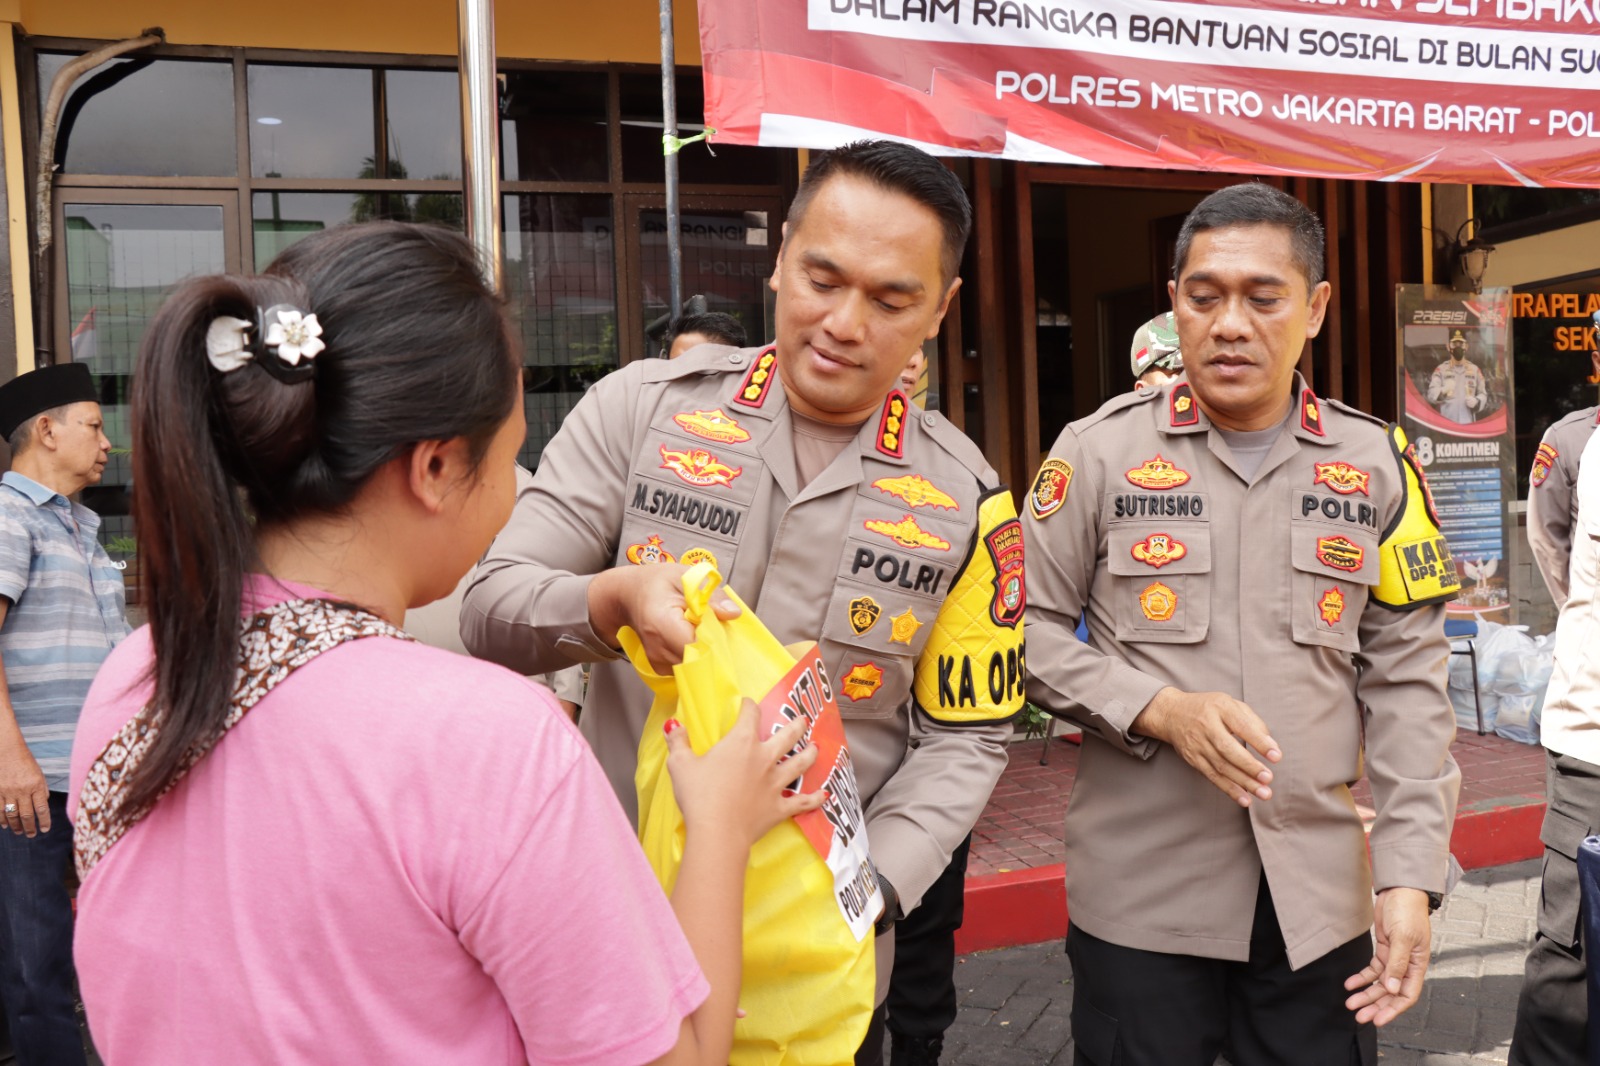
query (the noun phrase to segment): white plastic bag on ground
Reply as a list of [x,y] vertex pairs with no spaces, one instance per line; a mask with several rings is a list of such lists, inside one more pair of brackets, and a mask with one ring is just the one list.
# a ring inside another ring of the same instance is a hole
[[[1507,626],[1479,619],[1479,635],[1474,639],[1485,726],[1504,738],[1533,745],[1539,743],[1539,718],[1545,690],[1553,667],[1553,641],[1548,637],[1529,637],[1526,626]],[[1476,729],[1471,682],[1470,658],[1452,655],[1449,684],[1451,701],[1460,727]]]

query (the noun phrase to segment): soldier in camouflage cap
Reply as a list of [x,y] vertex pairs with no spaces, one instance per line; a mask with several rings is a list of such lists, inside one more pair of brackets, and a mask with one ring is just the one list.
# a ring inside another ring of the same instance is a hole
[[1132,371],[1138,383],[1159,387],[1182,373],[1183,365],[1179,341],[1172,312],[1168,311],[1158,315],[1137,329],[1134,333],[1131,350]]

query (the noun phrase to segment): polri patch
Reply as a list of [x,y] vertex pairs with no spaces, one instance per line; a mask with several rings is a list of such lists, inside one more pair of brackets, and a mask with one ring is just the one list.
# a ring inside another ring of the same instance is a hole
[[1350,495],[1358,492],[1370,497],[1370,473],[1345,462],[1338,461],[1329,463],[1315,463],[1314,485],[1326,485],[1334,492],[1343,495]]
[[1028,495],[1028,506],[1036,520],[1043,520],[1058,511],[1065,502],[1074,471],[1072,466],[1063,460],[1051,458],[1045,460],[1037,474],[1033,485]]
[[1125,476],[1129,482],[1142,488],[1153,490],[1166,490],[1179,487],[1189,482],[1191,475],[1165,459],[1158,453],[1154,458],[1148,460],[1138,467],[1127,471]]
[[913,509],[926,506],[959,511],[960,507],[956,500],[921,475],[913,474],[892,478],[880,478],[872,483],[872,487],[900,499]]
[[673,555],[664,548],[661,537],[651,534],[646,542],[632,544],[626,549],[625,556],[631,564],[644,565],[658,563],[671,563],[676,561]]
[[844,678],[841,687],[844,694],[853,702],[869,698],[875,694],[882,685],[884,673],[882,669],[872,662],[854,664]]
[[1188,554],[1187,547],[1180,541],[1165,533],[1152,533],[1143,540],[1133,545],[1130,553],[1135,560],[1158,569],[1183,558]]
[[862,596],[851,600],[849,604],[849,623],[852,630],[856,635],[863,635],[874,627],[881,614],[881,608],[871,596]]
[[662,459],[661,468],[670,470],[686,483],[702,487],[719,486],[728,487],[742,472],[742,467],[732,467],[723,463],[712,453],[703,449],[672,450],[661,444],[660,453]]
[[1530,482],[1535,488],[1544,483],[1559,457],[1559,451],[1547,443],[1541,443],[1537,449],[1530,476]]
[[719,568],[718,560],[710,550],[702,547],[693,547],[686,551],[680,556],[679,561],[687,565],[693,566],[701,562],[707,562],[714,568]]
[[1361,546],[1343,536],[1336,536],[1318,538],[1316,553],[1318,561],[1331,568],[1347,573],[1352,573],[1361,569],[1364,564],[1364,551]]
[[897,643],[909,646],[917,633],[924,623],[916,617],[912,608],[908,607],[905,611],[891,619],[891,628],[890,643]]
[[700,438],[719,443],[744,443],[751,439],[750,434],[735,420],[718,408],[711,410],[699,410],[674,414],[673,421],[684,431]]
[[1318,610],[1323,621],[1330,626],[1337,625],[1342,617],[1346,603],[1344,596],[1340,589],[1335,586],[1325,590],[1318,602]]
[[1146,618],[1152,621],[1163,622],[1171,620],[1175,614],[1178,600],[1176,592],[1162,582],[1154,582],[1139,593],[1139,601],[1142,612]]
[[921,528],[911,514],[905,514],[899,522],[891,522],[884,520],[869,520],[862,523],[865,529],[890,539],[896,543],[908,548],[930,548],[940,550],[947,550],[951,547],[948,541]]
[[998,625],[1014,628],[1023,618],[1026,602],[1024,574],[1024,542],[1020,520],[1013,518],[1004,522],[982,538],[991,557],[994,571],[994,595],[990,605],[991,618]]

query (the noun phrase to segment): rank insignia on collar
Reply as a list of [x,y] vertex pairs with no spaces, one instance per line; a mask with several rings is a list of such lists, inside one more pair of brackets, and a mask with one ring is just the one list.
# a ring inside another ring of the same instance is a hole
[[1370,473],[1345,462],[1339,461],[1328,463],[1316,463],[1314,484],[1326,485],[1334,492],[1343,495],[1350,495],[1357,492],[1369,496]]
[[742,467],[731,467],[720,462],[715,455],[706,450],[700,449],[672,450],[661,444],[660,453],[662,459],[661,468],[670,470],[686,483],[703,487],[718,485],[727,487],[742,473]]
[[862,635],[872,629],[881,615],[881,608],[871,596],[862,596],[849,601],[849,623],[852,630],[856,635]]
[[909,646],[917,633],[924,623],[915,616],[913,609],[908,607],[902,614],[891,618],[891,628],[890,643],[898,643]]
[[1155,582],[1145,588],[1139,595],[1139,603],[1144,616],[1151,621],[1165,622],[1173,618],[1177,605],[1177,594],[1173,589],[1161,582]]
[[1025,550],[1020,520],[1014,518],[1004,522],[983,537],[984,544],[990,555],[993,566],[995,592],[990,607],[991,618],[997,625],[1015,628],[1023,618],[1026,602],[1024,578],[1024,564]]
[[948,541],[922,529],[911,514],[907,514],[898,522],[891,522],[884,520],[868,520],[863,523],[865,529],[871,532],[878,533],[907,548],[931,548],[941,550],[947,550],[951,547]]
[[1544,483],[1559,457],[1559,451],[1547,443],[1541,443],[1537,449],[1530,476],[1530,482],[1535,488]]
[[844,694],[853,701],[858,701],[872,697],[882,684],[884,675],[882,669],[875,664],[870,662],[851,665],[851,669],[843,679],[841,687]]
[[721,409],[677,413],[672,420],[681,428],[692,435],[718,443],[742,443],[750,440],[750,434],[740,426],[738,422],[724,413]]
[[908,406],[907,398],[898,389],[888,393],[881,415],[876,445],[878,451],[893,458],[903,458],[904,448],[903,433],[905,416]]
[[1318,603],[1318,607],[1321,618],[1330,627],[1338,624],[1345,608],[1345,599],[1342,592],[1336,587],[1329,587],[1322,595]]
[[767,349],[759,354],[753,361],[750,369],[743,380],[734,402],[754,408],[762,407],[768,394],[775,371],[776,356],[775,349]]
[[1148,460],[1139,467],[1125,472],[1128,481],[1139,487],[1152,490],[1165,490],[1181,486],[1189,482],[1191,475],[1157,454],[1153,459]]
[[1028,496],[1028,506],[1036,520],[1043,520],[1061,508],[1065,501],[1074,471],[1070,464],[1060,459],[1046,459],[1038,472]]
[[1165,533],[1154,533],[1132,546],[1131,553],[1134,559],[1153,567],[1158,568],[1181,559],[1188,554],[1186,545]]
[[707,549],[700,547],[695,547],[686,551],[680,556],[678,561],[686,565],[693,566],[700,562],[709,562],[713,568],[719,568],[718,562],[714,554]]
[[1185,382],[1174,386],[1170,394],[1169,405],[1169,422],[1171,426],[1179,428],[1195,425],[1199,420],[1199,412],[1193,398],[1191,386]]
[[656,563],[671,563],[676,561],[673,555],[662,546],[662,540],[659,536],[650,535],[645,543],[634,543],[627,548],[625,555],[629,562],[636,565],[644,565]]
[[1361,546],[1342,536],[1319,537],[1315,554],[1319,562],[1334,569],[1349,573],[1360,570],[1364,562],[1364,551]]
[[1325,436],[1321,418],[1320,403],[1309,387],[1302,390],[1300,400],[1302,429],[1317,436]]
[[928,506],[959,511],[960,507],[955,499],[920,475],[913,474],[892,478],[880,478],[872,483],[872,487],[898,498],[913,508]]

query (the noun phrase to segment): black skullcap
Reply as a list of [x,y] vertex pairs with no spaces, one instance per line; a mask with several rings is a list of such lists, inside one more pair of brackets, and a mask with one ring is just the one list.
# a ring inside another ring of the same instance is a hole
[[88,366],[79,362],[39,368],[21,375],[0,387],[0,438],[9,438],[20,425],[44,411],[79,402],[98,402],[98,396]]

